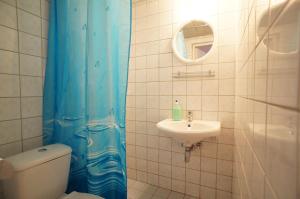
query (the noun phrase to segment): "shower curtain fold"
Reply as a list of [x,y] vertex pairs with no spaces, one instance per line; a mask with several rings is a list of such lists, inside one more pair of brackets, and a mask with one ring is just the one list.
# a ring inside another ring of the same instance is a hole
[[126,97],[131,26],[131,0],[51,0],[49,27],[48,57],[45,75],[43,111],[43,128],[44,144],[61,143],[71,146],[72,150],[72,155],[68,191],[88,192],[107,198],[126,198],[127,193],[126,178],[125,118],[126,106]]

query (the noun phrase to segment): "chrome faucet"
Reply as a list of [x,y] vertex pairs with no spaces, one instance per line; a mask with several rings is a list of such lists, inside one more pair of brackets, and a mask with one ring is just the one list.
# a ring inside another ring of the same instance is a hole
[[192,111],[188,111],[187,114],[187,120],[188,122],[192,122],[193,118],[193,114]]

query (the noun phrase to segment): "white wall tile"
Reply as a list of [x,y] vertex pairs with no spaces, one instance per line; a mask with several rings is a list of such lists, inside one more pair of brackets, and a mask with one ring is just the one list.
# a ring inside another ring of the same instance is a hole
[[138,2],[136,5],[136,17],[138,18],[147,16],[148,12],[147,14],[147,2],[145,1],[143,2]]
[[147,161],[145,160],[139,160],[136,162],[137,168],[138,170],[146,172],[147,170]]
[[147,144],[147,135],[141,134],[136,134],[136,144],[139,146],[146,146]]
[[37,118],[32,118],[22,119],[22,134],[24,139],[32,138],[33,137],[42,136],[42,118],[40,117],[35,117]]
[[24,33],[20,32],[19,34],[20,50],[21,53],[33,55],[37,56],[41,56],[41,47],[42,49],[41,43],[41,39],[38,37],[34,36]]
[[184,156],[182,153],[178,153],[172,152],[172,165],[174,166],[181,167],[185,167]]
[[0,26],[0,49],[9,50],[11,51],[18,52],[18,34],[16,30],[4,27],[5,26]]
[[21,8],[36,15],[40,16],[41,15],[40,11],[41,13],[40,4],[40,0],[17,0],[17,4],[18,8]]
[[148,96],[147,99],[147,108],[150,109],[159,109],[159,96]]
[[[158,168],[158,162],[157,164],[158,160],[158,151],[159,150],[155,149],[148,148],[147,153],[147,159],[151,161],[153,161],[152,164],[151,164],[152,166],[150,167],[154,166],[152,165],[153,164],[156,164]],[[149,161],[148,164],[150,164]],[[159,173],[154,173],[157,174]]]
[[48,40],[46,39],[42,39],[42,57],[45,58],[47,57],[47,52],[48,44]]
[[17,19],[16,8],[12,6],[2,2],[0,2],[0,25],[3,25],[12,28],[16,29],[17,27]]
[[136,158],[138,158],[137,161],[141,160],[142,159],[146,159],[147,155],[147,148],[142,146],[136,146]]
[[41,67],[42,61],[40,57],[38,57],[28,55],[20,54],[20,74],[23,75],[40,76],[42,76],[42,65]]
[[49,24],[47,20],[42,19],[42,38],[46,38],[47,40],[48,36],[48,28]]
[[169,189],[170,191],[171,187],[171,178],[163,177],[164,176],[159,176],[159,186],[165,189]]
[[172,41],[171,39],[167,39],[165,40],[160,40],[159,47],[160,54],[161,53],[168,53],[172,52]]
[[201,185],[206,186],[211,188],[215,188],[216,187],[216,183],[217,179],[216,174],[205,172],[201,172]]
[[42,112],[42,98],[40,97],[22,97],[21,102],[22,114],[22,118],[30,117],[41,116]]
[[187,81],[187,95],[197,95],[201,94],[202,86],[202,81]]
[[205,111],[218,111],[219,109],[219,100],[218,96],[203,96],[202,99],[202,110]]
[[191,156],[190,160],[186,165],[186,167],[190,169],[197,170],[199,171],[200,169],[200,161],[201,163],[200,158],[199,156]]
[[0,74],[0,97],[16,97],[20,96],[19,78],[20,77],[16,75],[12,75]]
[[41,15],[43,19],[48,19],[49,13],[49,4],[48,0],[41,0]]
[[186,183],[185,193],[188,195],[193,196],[198,198],[199,196],[200,190],[198,185],[190,183]]
[[159,148],[163,150],[166,150],[171,151],[171,145],[172,141],[171,138],[164,137],[160,137],[159,140]]
[[0,120],[7,120],[16,119],[20,118],[20,99],[18,98],[0,98]]
[[16,7],[16,0],[1,0],[4,2],[15,7]]
[[200,173],[199,171],[190,169],[186,169],[186,181],[194,184],[200,184]]
[[172,34],[173,30],[172,29],[172,25],[165,25],[167,26],[163,26],[160,28],[159,37],[161,39],[170,39],[172,38]]
[[231,199],[232,198],[232,194],[230,192],[220,191],[222,190],[217,190],[217,199]]
[[179,167],[177,167],[173,166],[172,169],[172,179],[176,179],[178,180],[185,181],[186,176],[185,172],[185,168]]
[[159,150],[159,162],[161,163],[170,164],[171,160],[171,152],[167,151]]
[[174,7],[173,6],[172,1],[170,0],[159,0],[159,11],[162,11],[160,12],[170,10]]
[[200,188],[200,196],[201,198],[210,199],[215,199],[216,197],[216,190],[208,187],[202,186]]
[[141,70],[136,70],[136,71],[135,73],[136,77],[135,81],[138,82],[145,82],[147,80],[146,71],[147,70],[143,69]]
[[218,84],[218,80],[203,80],[202,83],[202,94],[205,95],[217,95],[219,94],[218,89],[219,88]]
[[216,143],[203,142],[201,146],[201,154],[203,157],[207,157],[216,158],[217,156],[217,147],[218,147]]
[[24,32],[39,36],[41,36],[41,18],[24,11],[18,9],[18,27],[20,31],[24,31]]
[[156,162],[154,162],[148,161],[148,165],[147,166],[148,172],[155,174],[158,174],[159,172],[159,164]]
[[231,176],[232,176],[232,172],[233,166],[231,161],[221,160],[217,160],[217,173],[222,175]]
[[201,160],[201,171],[211,172],[212,173],[216,173],[217,167],[217,159],[209,158],[202,157]]
[[219,109],[220,111],[229,112],[234,112],[235,98],[234,96],[219,96]]
[[174,81],[173,84],[173,95],[186,95],[186,91],[187,87],[186,86],[186,82],[184,81]]
[[235,85],[234,79],[222,79],[224,80],[220,80],[220,84],[219,93],[221,95],[234,95],[235,90],[235,86],[234,83]]
[[31,97],[36,96],[42,96],[42,78],[40,77],[22,76],[21,77],[21,96],[23,97],[27,97],[27,96]]
[[16,142],[21,140],[21,121],[19,120],[13,120],[9,121],[4,121],[0,122],[0,133],[1,137],[0,141],[0,145],[8,143]]
[[219,175],[217,175],[217,188],[221,190],[231,192],[231,189],[232,181],[231,177]]
[[25,151],[33,149],[39,147],[41,147],[43,143],[42,142],[42,137],[37,137],[33,138],[27,139],[23,141],[23,151]]
[[[180,193],[185,193],[185,182],[180,180],[173,180],[172,178],[172,190]],[[172,193],[174,193],[173,191]]]
[[1,59],[0,66],[0,73],[13,74],[18,74],[19,72],[19,63],[18,54],[13,52],[8,51],[0,50],[0,61]]
[[187,99],[187,110],[201,110],[202,104],[202,97],[200,96],[188,96]]
[[157,13],[159,10],[159,1],[157,0],[150,0],[152,1],[147,1],[147,7],[149,15]]
[[165,164],[160,163],[159,166],[159,174],[160,176],[169,177],[169,178],[171,177],[171,173],[172,169],[171,170],[171,165]]
[[170,11],[166,11],[168,12],[163,12],[159,14],[159,25],[161,26],[168,25],[172,23],[172,12]]
[[11,143],[3,145],[0,146],[0,153],[1,157],[8,157],[15,154],[20,153],[22,150],[22,146],[21,142],[15,142]]
[[220,62],[222,63],[229,62],[233,62],[235,59],[235,46],[233,45],[223,45],[225,46],[220,46],[219,49],[220,55],[219,59],[220,57]]
[[168,54],[160,54],[159,57],[159,66],[162,67],[167,67],[172,66],[172,54],[170,53],[166,53]]
[[146,65],[147,63],[147,68],[157,68],[159,64],[159,56],[157,55],[149,55],[148,57],[147,55]]
[[147,45],[147,54],[150,55],[159,54],[159,41],[150,41],[152,42],[148,42]]
[[159,71],[159,80],[162,81],[171,81],[172,79],[172,68],[170,67],[166,67],[168,68],[160,68]]

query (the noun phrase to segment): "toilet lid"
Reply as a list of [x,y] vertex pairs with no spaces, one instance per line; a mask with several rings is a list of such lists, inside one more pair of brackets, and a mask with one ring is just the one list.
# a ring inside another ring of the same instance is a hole
[[69,194],[65,197],[62,199],[103,199],[102,197],[86,193],[80,193],[75,191]]

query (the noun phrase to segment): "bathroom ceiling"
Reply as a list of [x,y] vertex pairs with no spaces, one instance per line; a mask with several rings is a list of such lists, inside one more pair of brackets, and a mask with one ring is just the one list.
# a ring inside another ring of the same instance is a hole
[[212,30],[207,24],[199,25],[199,22],[197,21],[195,21],[188,24],[184,27],[183,31],[185,38],[189,38],[201,36],[206,36],[211,34]]

